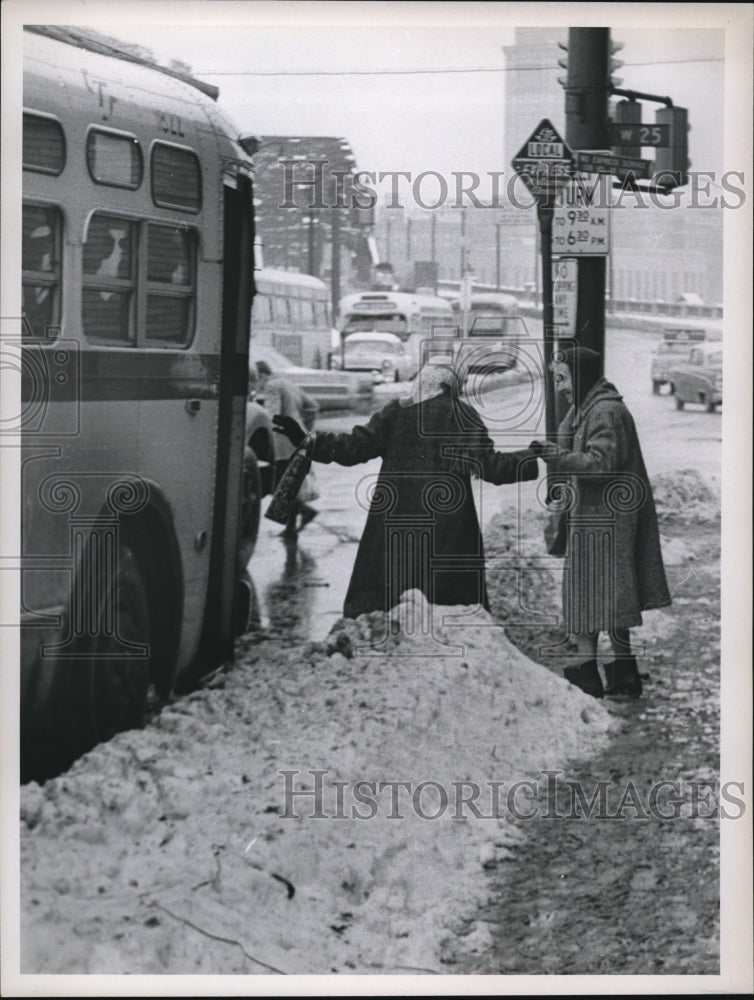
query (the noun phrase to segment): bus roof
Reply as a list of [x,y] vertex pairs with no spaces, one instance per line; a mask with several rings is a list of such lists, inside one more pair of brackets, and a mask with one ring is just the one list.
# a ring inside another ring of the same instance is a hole
[[271,285],[284,286],[288,289],[304,289],[320,291],[327,297],[328,290],[326,284],[321,280],[312,275],[272,268],[262,268],[254,272],[254,278],[257,289],[262,292],[271,290]]
[[383,292],[365,291],[344,296],[340,301],[340,314],[353,310],[358,305],[364,305],[366,311],[374,315],[384,304],[385,311],[404,310],[424,310],[435,309],[446,314],[452,312],[448,301],[438,296],[405,292]]
[[218,88],[195,78],[186,72],[160,65],[146,54],[147,51],[101,34],[89,28],[53,25],[24,25],[24,30],[36,34],[45,36],[70,45],[113,58],[147,67],[194,87],[214,100],[218,98],[220,92]]
[[[508,309],[519,306],[518,299],[514,296],[506,293],[484,292],[486,293],[472,292],[470,298],[470,308],[473,309],[486,306],[495,306]],[[460,311],[461,307],[461,298],[456,298],[452,300],[452,308],[456,311]]]

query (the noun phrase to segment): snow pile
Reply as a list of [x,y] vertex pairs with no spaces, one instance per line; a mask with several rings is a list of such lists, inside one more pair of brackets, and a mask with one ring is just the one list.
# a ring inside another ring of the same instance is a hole
[[611,723],[607,708],[519,653],[485,612],[429,607],[419,592],[409,592],[389,615],[379,613],[339,622],[324,642],[286,650],[268,642],[245,650],[245,664],[217,677],[209,688],[174,703],[144,730],[125,733],[97,748],[60,779],[22,789],[22,971],[59,973],[212,974],[442,971],[442,956],[459,947],[470,950],[487,944],[486,925],[473,921],[476,904],[485,898],[485,873],[522,834],[510,811],[532,806],[523,793],[508,801],[511,786],[602,747]]
[[720,516],[721,498],[719,484],[714,480],[705,479],[698,470],[690,468],[669,473],[661,474],[652,477],[651,482],[659,523],[676,520],[682,523],[700,523],[719,520]]

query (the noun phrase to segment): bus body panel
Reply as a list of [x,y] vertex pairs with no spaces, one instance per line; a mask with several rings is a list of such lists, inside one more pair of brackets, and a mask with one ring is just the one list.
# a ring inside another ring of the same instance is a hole
[[263,268],[255,272],[256,291],[252,320],[255,345],[270,347],[286,357],[296,366],[319,369],[326,368],[331,348],[332,327],[329,309],[329,292],[324,282],[313,276],[271,268]]
[[418,367],[422,362],[422,344],[435,339],[446,341],[458,336],[457,320],[449,303],[438,296],[391,291],[387,292],[364,292],[347,295],[340,300],[338,326],[342,340],[351,332],[366,332],[370,331],[394,333],[400,337],[410,354],[413,363]]
[[[250,163],[215,105],[191,86],[146,67],[78,48],[25,31],[24,113],[58,122],[65,139],[65,163],[57,175],[24,168],[24,212],[47,211],[59,233],[59,310],[48,336],[25,339],[22,384],[26,419],[22,439],[22,676],[22,691],[29,691],[41,660],[55,659],[42,645],[65,643],[78,569],[77,532],[94,521],[112,521],[116,531],[160,532],[159,553],[179,611],[177,648],[170,653],[175,677],[194,662],[207,621],[212,559],[217,586],[226,601],[240,508],[238,489],[243,450],[250,301],[254,285],[238,290],[241,321],[223,334],[224,317],[232,313],[224,295],[226,246],[225,189],[242,187],[251,221]],[[136,188],[95,181],[92,170],[118,169],[116,158],[97,160],[96,143],[102,136],[105,152],[109,141],[137,143],[143,167]],[[123,335],[140,339],[117,344],[97,335],[92,319],[85,330],[85,302],[106,303],[119,295],[128,303]],[[201,201],[193,206],[166,204],[173,182],[180,200],[181,178],[162,166],[160,194],[152,173],[152,153],[172,162],[198,164]],[[146,340],[144,318],[151,307],[173,336],[172,315],[183,340],[179,343]],[[173,235],[180,263],[174,278],[158,277],[160,240],[168,247]],[[99,231],[113,235],[113,249],[94,272],[85,262]],[[208,657],[226,656],[233,638],[227,634],[228,612],[222,611],[224,633]],[[124,245],[132,262],[128,288],[121,294],[118,284]],[[87,136],[96,131],[93,160],[87,160]],[[235,366],[244,372],[242,381],[229,376]],[[144,559],[153,538],[144,533]],[[144,251],[154,242],[154,264]],[[225,481],[216,483],[217,470],[224,469]]]

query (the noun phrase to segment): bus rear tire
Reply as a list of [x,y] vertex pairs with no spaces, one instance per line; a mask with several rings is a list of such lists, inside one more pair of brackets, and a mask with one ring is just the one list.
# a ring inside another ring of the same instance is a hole
[[660,394],[661,387],[663,383],[657,380],[653,380],[652,385],[652,390],[654,395]]
[[[143,726],[148,691],[150,686],[154,648],[151,624],[148,590],[134,552],[128,545],[120,544],[118,551],[117,573],[103,580],[99,594],[106,598],[97,610],[99,627],[87,651],[90,662],[88,672],[90,721],[93,745],[111,738],[115,733]],[[115,609],[115,634],[102,623],[108,609]]]

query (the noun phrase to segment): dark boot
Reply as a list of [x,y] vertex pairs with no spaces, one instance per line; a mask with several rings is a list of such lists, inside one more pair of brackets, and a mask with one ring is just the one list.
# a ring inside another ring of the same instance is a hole
[[606,687],[604,693],[610,696],[625,695],[633,697],[638,697],[642,694],[643,688],[642,682],[635,657],[630,656],[621,658],[611,663],[605,664]]
[[577,665],[564,668],[564,677],[572,684],[578,687],[586,693],[596,698],[603,698],[604,690],[596,660],[591,660]]
[[299,530],[303,530],[317,515],[319,513],[313,508],[308,505],[304,504],[301,509],[301,518]]

